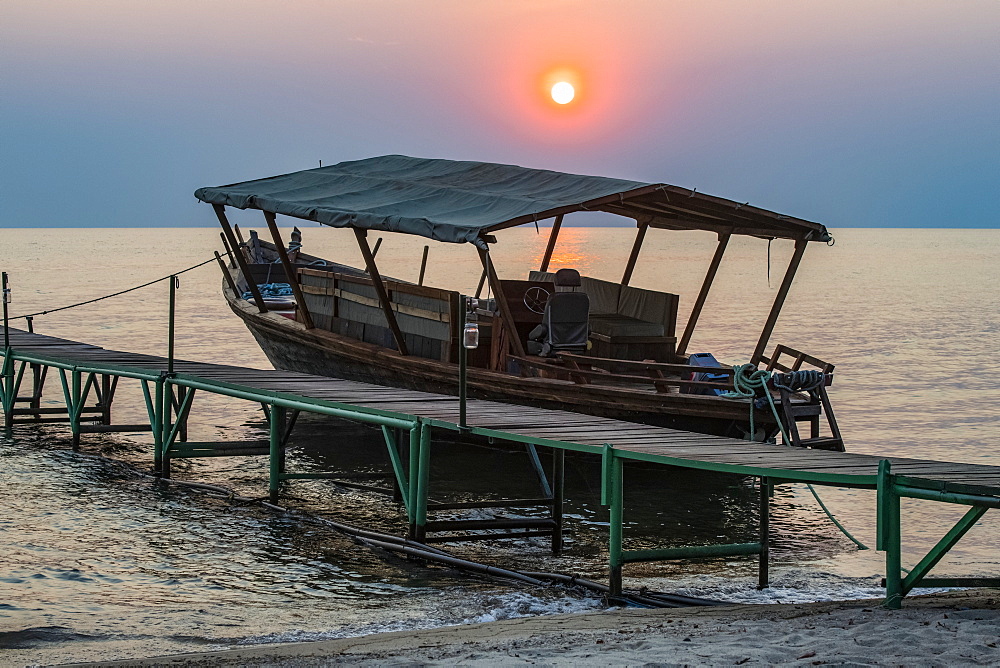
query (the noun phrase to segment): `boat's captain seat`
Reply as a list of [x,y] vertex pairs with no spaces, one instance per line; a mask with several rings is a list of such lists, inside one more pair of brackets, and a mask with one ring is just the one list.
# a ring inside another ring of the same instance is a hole
[[589,329],[589,316],[590,300],[586,293],[577,291],[581,284],[581,278],[579,272],[573,269],[564,268],[557,271],[554,278],[555,292],[548,299],[545,306],[542,323],[534,328],[529,334],[526,351],[531,355],[549,356],[556,352],[584,352],[587,348]]

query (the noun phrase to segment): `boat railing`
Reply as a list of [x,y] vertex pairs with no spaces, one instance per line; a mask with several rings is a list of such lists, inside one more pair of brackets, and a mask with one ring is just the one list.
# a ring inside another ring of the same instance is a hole
[[[829,375],[833,373],[835,365],[782,344],[778,344],[770,357],[762,356],[761,360],[769,371],[777,370],[783,372],[799,371],[803,364],[808,364]],[[784,355],[793,359],[790,365],[785,364],[780,360]]]
[[[727,367],[708,367],[687,365],[599,358],[568,353],[559,353],[553,358],[513,357],[521,365],[522,373],[530,371],[544,377],[571,381],[579,385],[600,384],[633,386],[639,389],[651,389],[659,393],[669,393],[673,392],[694,393],[711,390],[733,390],[734,369]],[[726,380],[692,380],[695,373],[724,376]]]
[[[392,333],[386,325],[385,313],[381,304],[372,278],[364,275],[354,275],[312,268],[299,268],[298,277],[308,310],[317,327],[352,338],[385,347],[392,347]],[[390,306],[407,344],[410,354],[431,359],[453,361],[457,352],[459,293],[451,291],[392,280],[383,280]]]

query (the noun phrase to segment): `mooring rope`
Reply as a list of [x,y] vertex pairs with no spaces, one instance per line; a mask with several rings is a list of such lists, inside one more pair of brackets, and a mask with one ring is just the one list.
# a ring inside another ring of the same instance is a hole
[[822,500],[812,484],[806,483],[806,485],[822,509],[835,526],[848,538],[858,546],[859,550],[868,550],[869,547],[853,536],[834,516]]
[[772,375],[770,371],[762,369],[758,369],[756,365],[748,363],[746,364],[733,366],[734,374],[733,380],[734,386],[734,391],[720,395],[729,398],[749,398],[749,423],[750,429],[747,440],[753,441],[756,432],[754,414],[756,399],[759,391],[766,398],[784,439],[786,443],[790,442],[788,434],[779,416],[772,397],[768,389],[768,382]]
[[179,271],[174,272],[168,275],[140,285],[117,292],[74,304],[44,311],[10,317],[9,320],[15,320],[25,318],[29,318],[41,315],[45,315],[86,305],[141,289],[195,269],[210,263],[216,261],[215,256],[203,262]]
[[[734,391],[721,396],[733,398],[750,398],[750,431],[748,439],[752,441],[755,433],[754,412],[758,390],[765,396],[782,434],[785,444],[792,444],[786,428],[778,415],[773,399],[768,389],[768,382],[773,379],[773,386],[790,392],[807,391],[817,388],[825,381],[825,374],[816,370],[801,370],[773,375],[770,371],[758,369],[754,364],[746,364],[734,367]],[[866,545],[856,538],[841,524],[827,507],[811,483],[806,485],[824,512],[834,525],[861,550],[869,549]]]

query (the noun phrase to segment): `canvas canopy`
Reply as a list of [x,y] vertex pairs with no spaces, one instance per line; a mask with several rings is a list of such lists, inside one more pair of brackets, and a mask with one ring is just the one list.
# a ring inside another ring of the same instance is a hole
[[629,217],[652,226],[679,229],[701,229],[724,233],[823,241],[830,238],[824,226],[673,186],[571,174],[492,163],[416,158],[393,154],[223,186],[199,188],[194,195],[203,202],[243,209],[252,208],[334,226],[397,232],[453,243],[471,242],[485,249],[484,234],[576,211],[601,211]]

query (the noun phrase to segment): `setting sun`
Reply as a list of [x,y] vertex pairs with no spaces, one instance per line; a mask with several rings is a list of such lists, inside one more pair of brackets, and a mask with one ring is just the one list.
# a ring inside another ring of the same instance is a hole
[[554,101],[559,104],[567,104],[573,100],[575,96],[575,90],[573,85],[565,81],[561,81],[554,84],[551,89],[551,96]]

